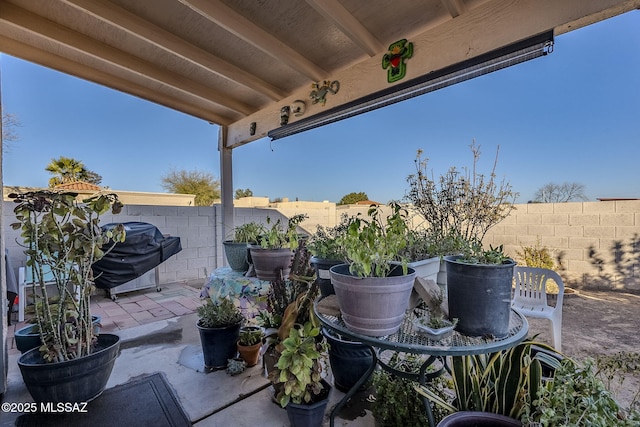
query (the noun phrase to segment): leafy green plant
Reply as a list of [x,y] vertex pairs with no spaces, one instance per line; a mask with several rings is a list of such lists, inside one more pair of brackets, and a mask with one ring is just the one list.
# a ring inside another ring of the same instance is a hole
[[542,362],[554,368],[560,368],[558,360],[543,352],[531,353],[532,345],[553,351],[551,347],[527,340],[508,350],[492,354],[486,354],[452,357],[452,375],[455,391],[455,400],[447,401],[427,387],[421,386],[415,387],[418,392],[449,412],[464,411],[481,411],[499,414],[519,419],[534,408],[534,401],[542,385]]
[[215,302],[209,297],[204,304],[198,307],[197,312],[199,319],[198,323],[200,327],[209,328],[218,328],[233,325],[242,322],[244,318],[239,308],[233,302],[230,298],[226,297]]
[[345,213],[341,219],[340,223],[334,227],[328,228],[321,225],[318,225],[315,233],[311,235],[307,243],[307,247],[311,254],[319,258],[331,260],[344,260],[348,257],[342,243],[341,237],[346,233],[349,223],[349,218]]
[[[381,427],[394,427],[398,426],[415,427],[428,425],[428,420],[425,414],[425,409],[422,399],[415,392],[414,388],[418,383],[406,378],[395,375],[385,370],[379,369],[373,373],[373,383],[376,395],[376,402],[373,408],[373,414],[377,424]],[[409,373],[418,374],[422,361],[415,355],[406,355],[402,357],[397,353],[393,353],[388,363],[389,367]],[[435,393],[443,389],[442,384],[445,380],[441,378],[433,380],[429,387]],[[448,413],[435,407],[434,418],[438,421]]]
[[410,187],[407,198],[428,223],[437,237],[442,238],[453,231],[467,241],[482,241],[487,231],[493,226],[508,216],[512,209],[517,193],[513,192],[510,184],[506,180],[498,181],[496,177],[497,153],[491,172],[487,175],[477,172],[477,164],[480,157],[480,146],[474,143],[470,146],[473,156],[473,163],[471,169],[465,168],[462,172],[453,166],[437,179],[428,170],[428,159],[422,157],[423,151],[419,149],[415,161],[416,173],[408,176],[407,181]]
[[[397,259],[399,254],[406,246],[409,229],[406,223],[407,211],[396,203],[391,203],[392,213],[385,218],[382,217],[382,210],[377,206],[371,206],[368,211],[368,220],[359,215],[351,218],[346,233],[341,239],[346,252],[350,265],[349,269],[351,274],[361,277],[385,277],[389,275],[393,268],[398,268],[390,263]],[[407,274],[407,258],[400,258],[403,274]]]
[[325,391],[322,381],[323,362],[327,355],[328,345],[321,334],[319,326],[314,326],[310,320],[303,325],[297,324],[291,328],[288,337],[282,341],[279,359],[275,369],[270,375],[271,380],[276,384],[283,383],[276,397],[281,406],[285,407],[291,400],[295,403],[311,403]]
[[549,381],[540,391],[534,402],[534,410],[524,417],[524,421],[537,422],[543,427],[552,426],[616,427],[626,427],[637,426],[640,422],[640,413],[633,409],[628,413],[623,412],[603,382],[596,376],[593,359],[588,358],[581,364],[569,359],[564,359],[560,367],[556,369],[553,381]]
[[297,214],[288,219],[286,227],[285,228],[279,218],[276,222],[272,222],[271,218],[267,216],[267,226],[264,230],[259,239],[260,245],[263,249],[271,249],[288,248],[294,251],[298,246],[299,237],[297,231],[297,226],[308,217],[306,214]]
[[503,252],[503,245],[496,247],[491,246],[486,251],[479,242],[475,241],[470,243],[470,244],[461,257],[457,259],[457,261],[470,264],[504,264],[513,262],[513,260]]
[[238,226],[234,228],[234,233],[233,242],[240,243],[257,244],[259,237],[263,234],[265,230],[263,225],[254,222],[250,222]]
[[[111,210],[113,214],[120,213],[122,206],[116,194],[99,194],[78,202],[76,193],[60,192],[43,190],[9,195],[17,204],[14,210],[18,222],[10,225],[15,230],[21,230],[27,257],[27,268],[31,268],[37,290],[35,294],[36,304],[35,316],[42,342],[40,351],[45,361],[56,362],[74,359],[91,354],[95,338],[90,309],[90,296],[94,288],[92,265],[110,251],[116,243],[124,241],[127,232],[121,224],[104,231],[99,225],[101,215]],[[44,275],[51,272],[58,297],[50,299],[46,284],[50,281]]]

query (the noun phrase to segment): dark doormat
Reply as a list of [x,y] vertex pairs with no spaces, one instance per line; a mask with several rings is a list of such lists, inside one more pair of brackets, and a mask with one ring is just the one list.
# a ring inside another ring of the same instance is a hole
[[[171,387],[162,373],[155,373],[150,375],[134,379],[124,384],[105,390],[102,395],[87,404],[84,412],[52,413],[52,411],[23,414],[16,421],[16,427],[111,427],[115,426],[158,427],[191,427],[191,423],[181,406]],[[80,406],[72,409],[83,409],[81,404]]]

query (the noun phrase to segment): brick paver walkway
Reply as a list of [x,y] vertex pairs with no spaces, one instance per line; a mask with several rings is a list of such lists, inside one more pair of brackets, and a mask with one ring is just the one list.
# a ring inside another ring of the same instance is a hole
[[[181,283],[161,285],[161,291],[158,292],[153,288],[119,294],[117,300],[113,301],[100,290],[92,298],[91,303],[93,315],[101,317],[102,332],[110,332],[187,314],[193,313],[201,303],[199,298],[200,288]],[[8,334],[9,352],[17,352],[13,338],[15,331],[27,325],[27,322],[17,323],[17,313],[14,313],[12,323],[8,328]]]

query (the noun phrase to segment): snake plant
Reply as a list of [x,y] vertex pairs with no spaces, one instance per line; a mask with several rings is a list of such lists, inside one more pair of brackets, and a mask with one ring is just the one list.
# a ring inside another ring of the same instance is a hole
[[417,386],[416,391],[450,412],[463,411],[484,411],[508,416],[518,420],[526,410],[532,410],[534,401],[543,383],[542,370],[542,362],[556,369],[560,367],[560,361],[543,352],[532,353],[532,345],[554,352],[552,348],[541,343],[526,341],[508,350],[492,354],[486,354],[452,357],[451,373],[455,387],[455,406],[424,386]]

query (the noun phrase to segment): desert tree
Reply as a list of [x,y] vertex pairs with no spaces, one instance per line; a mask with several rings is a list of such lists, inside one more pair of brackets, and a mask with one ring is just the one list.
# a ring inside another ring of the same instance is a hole
[[183,170],[171,170],[161,178],[162,182],[162,186],[166,191],[179,194],[191,194],[195,195],[195,206],[211,206],[215,200],[219,199],[221,194],[220,189],[220,181],[214,178],[212,173],[195,170],[191,171]]
[[429,225],[432,231],[438,239],[443,239],[453,232],[468,241],[475,240],[480,242],[490,228],[508,216],[512,209],[518,193],[513,191],[509,182],[505,179],[499,180],[496,173],[499,147],[491,170],[487,175],[478,171],[478,163],[480,156],[480,146],[474,142],[470,146],[473,157],[472,166],[460,169],[451,166],[445,173],[436,178],[428,168],[428,158],[423,157],[423,150],[418,150],[415,162],[415,173],[408,176],[407,181],[410,187],[406,198]]
[[566,182],[562,184],[558,184],[551,182],[544,185],[537,190],[534,197],[534,202],[545,203],[558,203],[574,201],[586,201],[585,189],[585,185],[575,182]]

